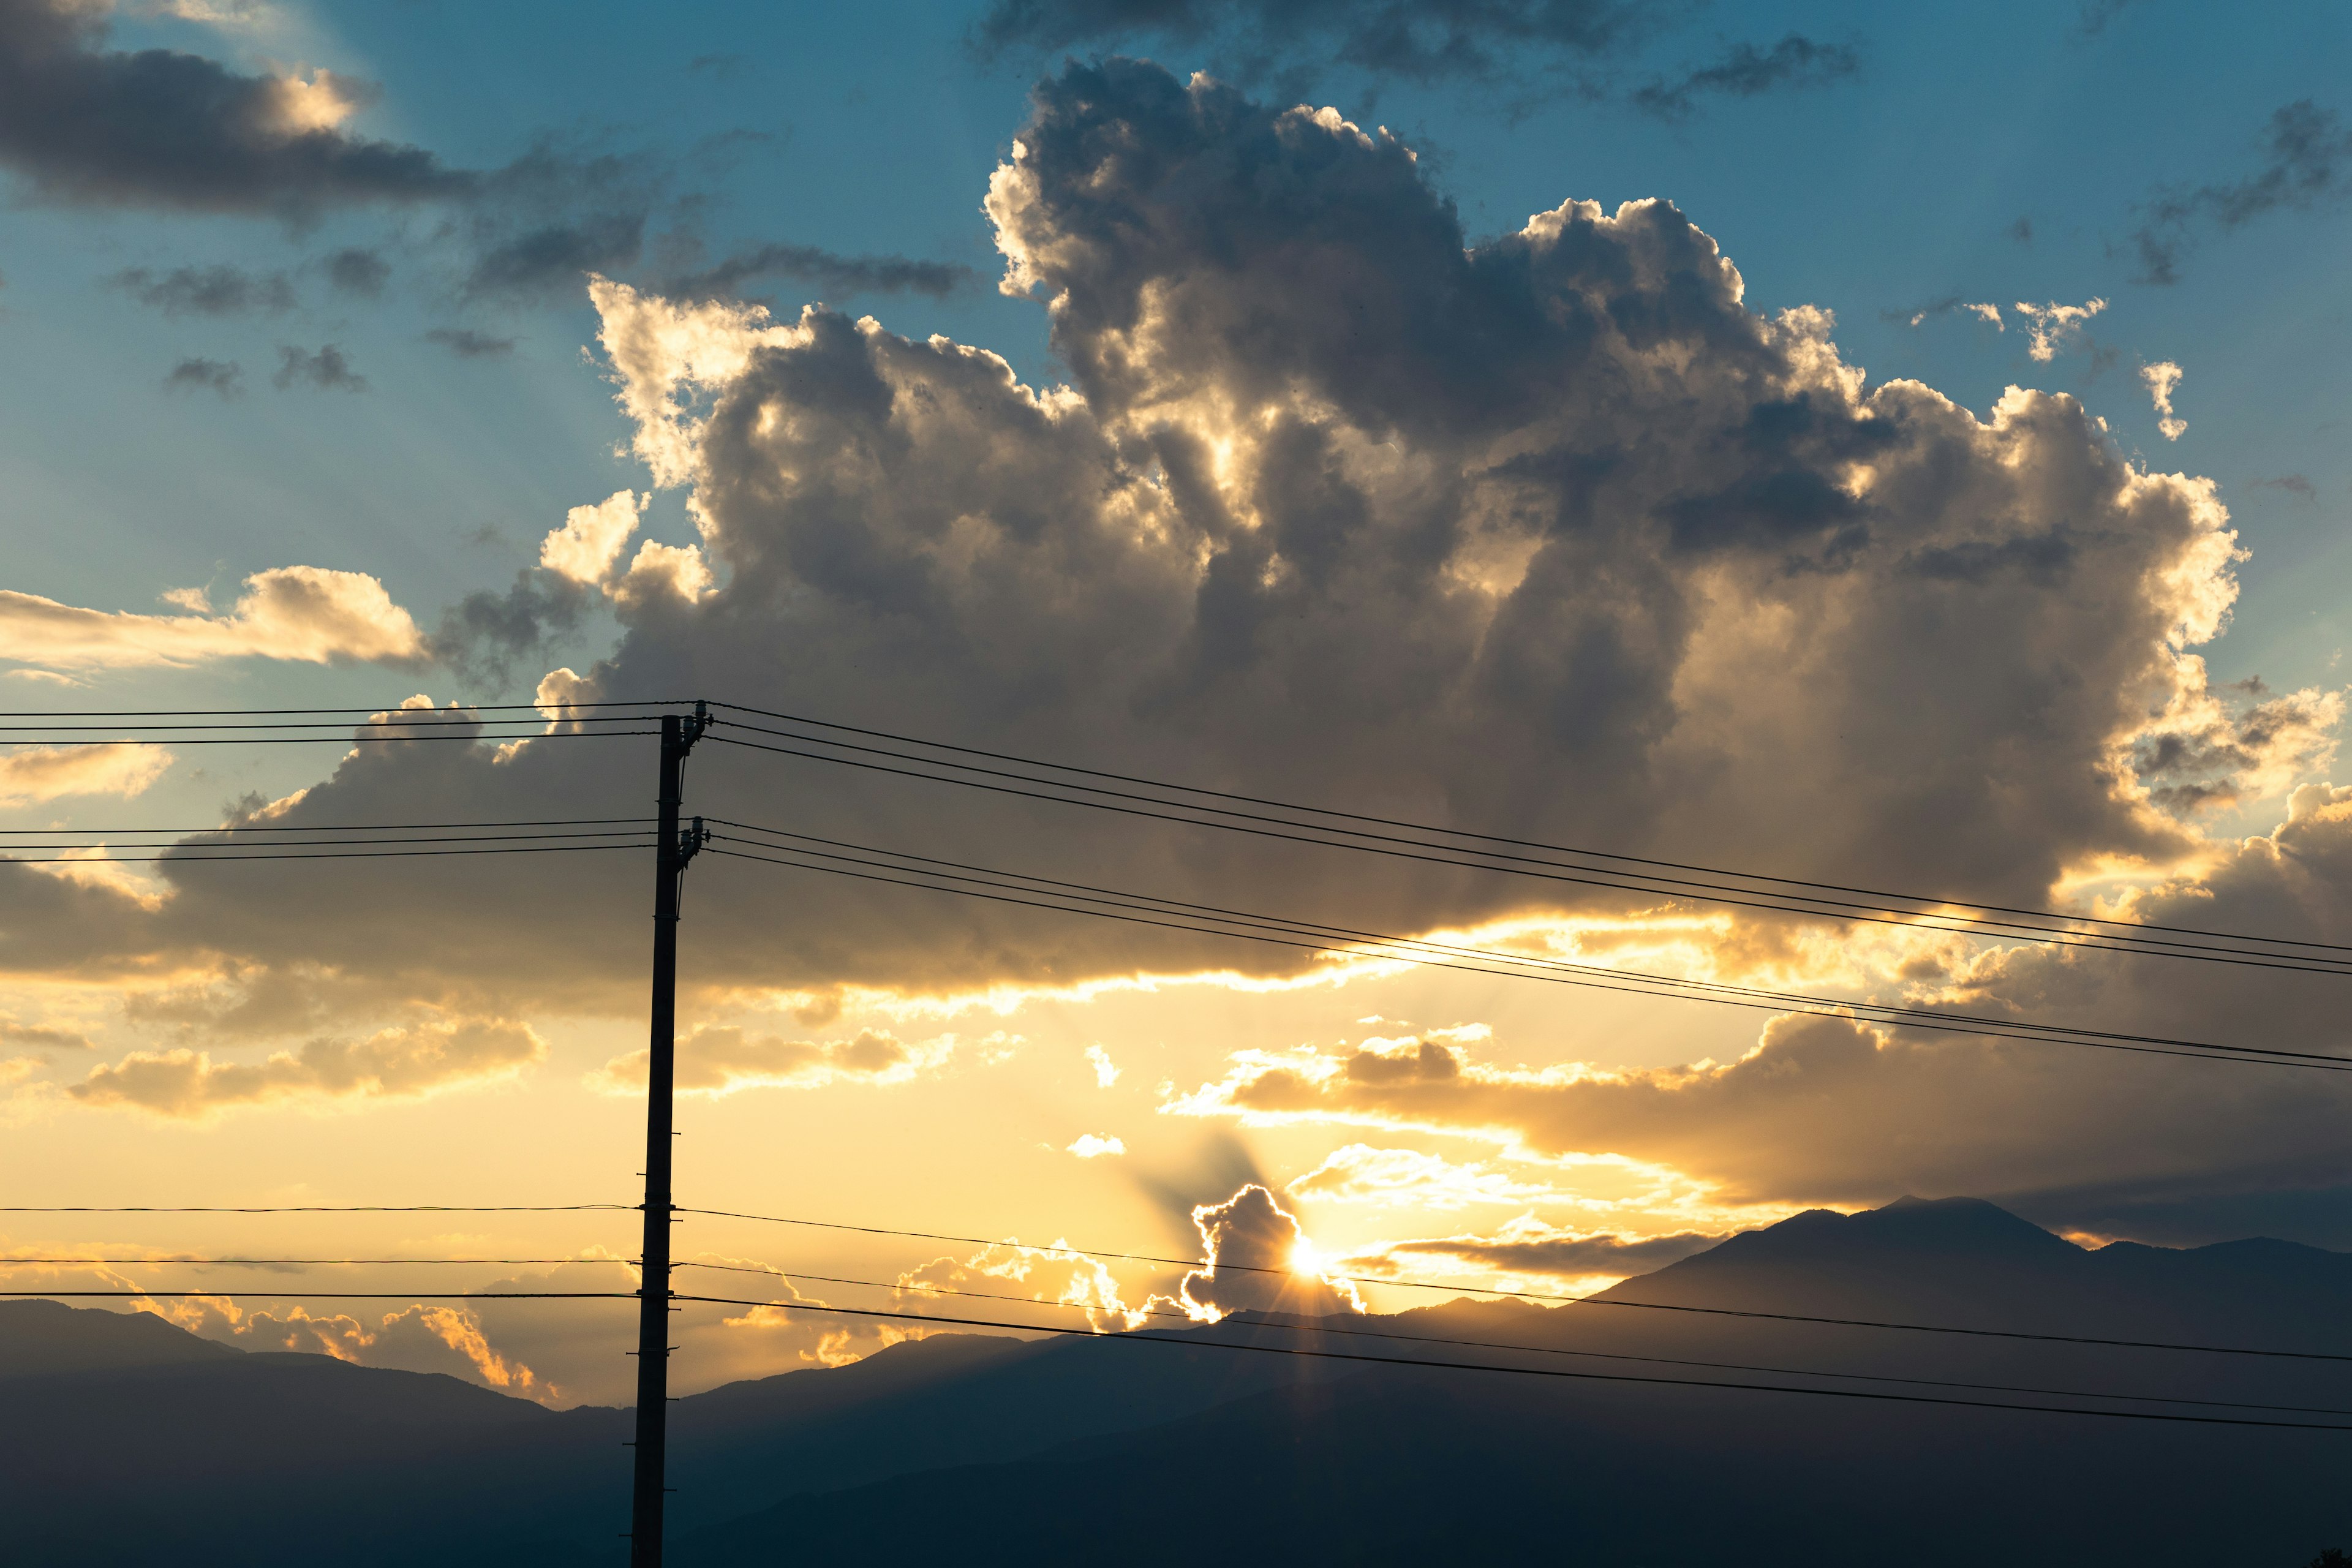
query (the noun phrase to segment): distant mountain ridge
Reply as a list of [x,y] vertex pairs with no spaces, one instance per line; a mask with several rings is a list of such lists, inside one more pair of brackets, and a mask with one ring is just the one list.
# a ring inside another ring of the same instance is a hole
[[[961,1563],[1186,1563],[1233,1545],[1313,1563],[1402,1563],[1538,1557],[1606,1564],[1962,1564],[2106,1562],[2299,1568],[2323,1547],[2352,1541],[2352,1434],[2115,1421],[1638,1383],[1401,1369],[1209,1348],[951,1335],[902,1343],[852,1365],[744,1381],[674,1405],[672,1560],[687,1568],[951,1554]],[[628,1412],[597,1407],[558,1413],[454,1379],[211,1344],[152,1316],[0,1302],[0,1506],[16,1563],[614,1565],[625,1560]],[[1466,1301],[1301,1327],[1244,1317],[1189,1337],[1651,1378],[1936,1393],[1934,1383],[1855,1384],[1823,1373],[2274,1402],[2352,1412],[2352,1366],[1863,1330],[1655,1310],[1702,1307],[2352,1352],[2352,1256],[2259,1239],[2179,1251],[2122,1244],[2087,1250],[1977,1199],[1904,1200],[1864,1214],[1804,1213],[1565,1308]],[[1379,1333],[1528,1347],[1512,1352],[1428,1347]],[[1772,1374],[1674,1365],[1679,1361],[1787,1369]]]

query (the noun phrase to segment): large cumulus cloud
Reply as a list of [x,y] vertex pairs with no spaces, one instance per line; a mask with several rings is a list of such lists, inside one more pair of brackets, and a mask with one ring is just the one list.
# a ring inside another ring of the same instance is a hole
[[[987,194],[1011,291],[1042,302],[1069,385],[1030,387],[992,353],[812,308],[796,319],[599,284],[602,340],[635,450],[656,487],[685,489],[698,540],[625,546],[640,515],[634,495],[573,520],[548,559],[567,590],[606,594],[626,631],[613,657],[548,689],[570,701],[711,694],[1011,751],[1521,836],[2022,904],[2063,896],[2073,875],[2121,866],[2178,869],[2172,900],[2218,899],[2190,873],[2237,856],[2193,826],[2198,805],[2274,794],[2328,753],[2334,699],[2217,690],[2195,651],[2226,624],[2236,542],[2210,481],[2144,470],[2074,398],[2013,388],[1982,418],[1916,382],[1867,383],[1813,309],[1759,314],[1717,243],[1666,201],[1564,205],[1476,244],[1408,146],[1324,110],[1274,109],[1213,81],[1115,60],[1051,79]],[[551,855],[534,867],[322,866],[266,880],[234,868],[168,868],[177,895],[142,910],[121,889],[12,869],[4,960],[88,969],[226,964],[302,1018],[333,990],[499,1008],[635,1006],[643,961],[642,868]],[[1563,891],[941,791],[711,746],[692,763],[693,810],[857,840],[1376,928],[1425,930],[1560,902]],[[855,982],[928,989],[1290,960],[1186,938],[705,861],[692,871],[690,984],[709,995]],[[651,758],[553,738],[518,749],[372,746],[284,811],[289,822],[620,815],[646,809]],[[2032,991],[2061,1016],[2112,1001],[2074,968],[1953,958],[1923,984]],[[2231,910],[2288,935],[2345,929],[2332,891]]]

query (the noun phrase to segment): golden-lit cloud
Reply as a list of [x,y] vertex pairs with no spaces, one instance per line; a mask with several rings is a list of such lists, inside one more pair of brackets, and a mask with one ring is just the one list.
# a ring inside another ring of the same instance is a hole
[[[841,1082],[898,1084],[946,1061],[955,1047],[951,1035],[912,1047],[886,1033],[867,1030],[848,1040],[821,1042],[751,1036],[737,1026],[700,1026],[677,1041],[675,1083],[677,1091],[720,1095],[761,1087],[812,1089]],[[589,1077],[590,1086],[607,1093],[642,1093],[647,1080],[649,1051],[642,1048],[614,1058]]]
[[75,795],[135,796],[144,791],[166,772],[173,760],[171,752],[162,747],[101,743],[20,747],[0,752],[0,806],[16,806]]
[[1466,1275],[1505,1289],[1524,1285],[1557,1289],[1569,1285],[1586,1289],[1661,1268],[1722,1241],[1721,1234],[1688,1231],[1631,1237],[1612,1232],[1583,1232],[1549,1225],[1531,1215],[1521,1215],[1488,1232],[1390,1242],[1348,1254],[1338,1264],[1349,1273],[1409,1279],[1437,1273],[1458,1279]]
[[1116,1136],[1097,1135],[1090,1132],[1082,1134],[1067,1147],[1066,1152],[1081,1159],[1124,1155],[1127,1152],[1125,1142]]
[[213,660],[249,657],[303,662],[414,662],[423,655],[424,641],[408,612],[393,603],[380,581],[370,574],[292,565],[254,574],[228,614],[159,616],[79,608],[19,591],[0,590],[0,659],[68,672],[144,667],[184,667]]
[[600,584],[609,574],[652,497],[623,489],[601,502],[571,508],[563,526],[549,533],[541,544],[540,565],[572,582],[585,584]]
[[317,1039],[255,1063],[215,1062],[208,1053],[182,1047],[160,1052],[133,1051],[114,1064],[102,1064],[66,1092],[83,1105],[131,1107],[171,1118],[203,1118],[230,1107],[289,1102],[320,1104],[419,1096],[450,1087],[509,1079],[545,1058],[546,1045],[528,1025],[492,1019],[394,1026],[361,1041]]

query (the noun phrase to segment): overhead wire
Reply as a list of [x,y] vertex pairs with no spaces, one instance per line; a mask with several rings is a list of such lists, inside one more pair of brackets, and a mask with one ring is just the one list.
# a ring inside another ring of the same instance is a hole
[[673,1293],[677,1302],[767,1308],[883,1320],[1087,1338],[1123,1343],[1153,1343],[1178,1347],[1276,1354],[1393,1367],[1513,1375],[1587,1382],[1713,1389],[2019,1412],[2217,1426],[2352,1432],[2352,1425],[2144,1411],[1962,1399],[1954,1396],[1677,1377],[1551,1367],[1538,1367],[1377,1355],[1364,1352],[1162,1334],[1143,1331],[1109,1331],[795,1301],[766,1300]]
[[[1778,1375],[1908,1384],[1986,1392],[2352,1417],[2352,1408],[2278,1405],[2274,1403],[2012,1385],[1895,1374],[1785,1367],[1346,1327],[1323,1316],[1308,1325],[1262,1321],[1270,1309],[1247,1317],[1249,1327],[1265,1326],[1293,1331],[1518,1353]],[[890,1290],[905,1295],[953,1297],[1050,1309],[1107,1312],[1126,1319],[1139,1315],[1199,1323],[1194,1314],[1172,1309],[1109,1307],[1086,1301],[1049,1300],[957,1289],[920,1281],[893,1283],[825,1275],[771,1267],[680,1260],[671,1267],[772,1276],[795,1280]],[[1243,1314],[1229,1312],[1211,1321],[1244,1321]]]
[[[1404,951],[1377,952],[1318,935],[1316,929],[1255,915],[1234,919],[1192,913],[1210,907],[1156,908],[1171,902],[1144,895],[1115,895],[1138,901],[1123,903],[1101,897],[1073,904],[1049,888],[1018,887],[1003,882],[954,886],[977,880],[961,875],[944,881],[919,868],[853,861],[874,868],[862,871],[714,846],[706,852],[723,857],[968,898],[1318,952],[1337,951],[1377,960],[1648,996],[1665,996],[1760,1011],[1852,1017],[1933,1031],[2209,1060],[2338,1072],[2352,1070],[2352,1057],[2183,1039],[1946,1013],[1895,1005],[1828,998],[1475,950],[1459,950],[1476,963],[1410,951],[1413,939],[1378,938]],[[769,844],[803,856],[820,853]],[[1225,924],[1185,923],[1220,918]],[[1287,928],[1293,935],[1266,934]]]
[[[1601,868],[1573,866],[1501,852],[1403,838],[1020,774],[720,720],[726,727],[889,757],[948,772],[927,772],[754,742],[719,732],[707,737],[721,744],[1117,814],[1407,860],[1650,896],[1680,899],[1822,920],[1839,920],[2078,948],[2316,973],[2352,974],[2352,958],[2330,958],[2323,952],[2282,952],[2270,946],[2225,947],[2114,931],[2020,925],[1935,909],[1920,910],[1878,909],[1792,893],[1764,897],[1770,889],[1726,889]],[[2333,946],[2235,933],[2204,933],[2234,942],[2308,947]],[[1015,779],[1035,789],[985,782],[988,777]],[[2052,921],[2074,918],[2049,911]]]
[[1892,891],[1565,846],[1231,792],[1047,761],[713,700],[709,706],[799,724],[1059,773],[1067,773],[1161,790],[1453,837],[1459,837],[1567,855],[1940,907],[1969,909],[2047,921],[2201,936],[2352,952],[2352,944],[2331,943],[2095,916]]
[[[2181,1352],[2352,1363],[2352,1353],[2248,1347],[2008,1330],[1609,1299],[1390,1277],[1321,1273],[1319,1278],[1355,1285],[1417,1289],[1518,1300],[1959,1336]],[[1178,1258],[1145,1253],[1023,1243],[1009,1237],[988,1238],[771,1215],[678,1206],[675,1213],[894,1238],[923,1240],[983,1247],[1012,1247],[1034,1253],[1262,1275],[1294,1276],[1296,1270],[1214,1259]]]

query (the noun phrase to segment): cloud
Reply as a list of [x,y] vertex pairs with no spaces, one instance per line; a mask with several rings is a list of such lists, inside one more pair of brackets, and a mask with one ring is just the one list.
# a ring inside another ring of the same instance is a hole
[[767,278],[786,278],[838,299],[866,294],[913,292],[941,299],[977,281],[978,276],[970,267],[891,256],[848,257],[805,245],[771,244],[729,258],[703,270],[680,276],[663,285],[663,291],[673,296],[700,297],[733,295],[751,280]]
[[1107,1050],[1099,1043],[1087,1047],[1086,1058],[1092,1068],[1097,1087],[1103,1089],[1113,1088],[1120,1075],[1120,1070],[1111,1059]]
[[312,353],[293,345],[280,345],[280,368],[273,375],[271,384],[280,390],[289,390],[299,384],[320,391],[364,392],[369,388],[366,380],[352,371],[348,360],[339,346],[329,342]]
[[313,1103],[415,1097],[452,1087],[508,1079],[544,1058],[546,1046],[529,1026],[492,1019],[453,1024],[423,1024],[388,1028],[363,1041],[317,1039],[255,1063],[215,1063],[207,1053],[178,1048],[162,1052],[133,1051],[118,1063],[101,1065],[66,1092],[85,1105],[132,1107],[173,1119],[203,1119],[228,1107],[294,1102]]
[[453,329],[442,328],[430,330],[425,334],[425,340],[446,348],[460,358],[472,359],[497,357],[509,353],[515,349],[517,340],[494,336],[468,329]]
[[180,267],[160,276],[146,268],[133,268],[115,274],[107,281],[172,317],[187,315],[230,316],[262,311],[275,313],[292,309],[297,302],[292,285],[283,273],[257,275],[231,266],[218,265],[202,268]]
[[[724,1095],[747,1088],[818,1088],[840,1082],[898,1084],[945,1061],[953,1049],[951,1037],[913,1047],[883,1032],[866,1031],[847,1041],[819,1042],[751,1036],[740,1027],[703,1026],[677,1042],[674,1084],[678,1091]],[[608,1093],[641,1093],[647,1080],[649,1051],[641,1049],[614,1058],[589,1079],[591,1086]]]
[[1688,117],[1699,99],[1710,96],[1749,98],[1785,89],[1820,88],[1860,74],[1860,55],[1850,46],[1820,43],[1792,33],[1766,51],[1747,41],[1732,47],[1714,64],[1690,71],[1674,82],[1657,79],[1632,94],[1632,101],[1639,108],[1665,119]]
[[1270,1311],[1314,1317],[1366,1310],[1352,1284],[1325,1275],[1337,1270],[1320,1263],[1297,1220],[1265,1187],[1251,1183],[1221,1205],[1195,1206],[1192,1215],[1203,1247],[1204,1267],[1187,1272],[1178,1294],[1185,1310],[1210,1321],[1238,1311]]
[[65,1049],[71,1050],[88,1050],[95,1048],[89,1037],[79,1031],[45,1025],[28,1025],[0,1019],[0,1044],[22,1049],[41,1050]]
[[1481,1163],[1460,1164],[1436,1155],[1411,1150],[1377,1148],[1352,1142],[1330,1152],[1318,1165],[1286,1184],[1286,1190],[1301,1197],[1348,1203],[1374,1203],[1418,1210],[1453,1210],[1474,1205],[1517,1205],[1571,1196],[1547,1183],[1526,1183]]
[[1515,1279],[1537,1279],[1562,1282],[1589,1280],[1601,1277],[1619,1279],[1652,1271],[1717,1245],[1726,1237],[1717,1234],[1684,1232],[1645,1237],[1626,1237],[1609,1232],[1581,1233],[1549,1226],[1528,1215],[1507,1223],[1490,1236],[1466,1235],[1388,1243],[1342,1258],[1339,1265],[1350,1273],[1407,1277],[1435,1265]]
[[16,172],[28,195],[50,203],[172,208],[205,212],[298,215],[337,205],[411,203],[463,194],[470,180],[421,149],[350,135],[342,122],[374,99],[373,85],[331,72],[248,76],[195,56],[159,48],[131,52],[106,49],[107,6],[73,0],[9,0],[0,6],[0,164]]
[[14,747],[0,751],[0,806],[16,806],[75,795],[136,796],[169,769],[173,755],[162,747],[92,743],[77,745]]
[[192,357],[179,362],[166,376],[163,384],[165,391],[181,392],[205,390],[213,392],[226,401],[240,395],[244,390],[242,367],[235,362],[224,362],[200,357]]
[[563,1391],[541,1379],[528,1364],[493,1347],[476,1307],[419,1303],[374,1316],[373,1323],[349,1313],[320,1315],[298,1303],[269,1309],[249,1309],[225,1296],[144,1302],[142,1307],[194,1333],[249,1349],[323,1354],[346,1363],[455,1376],[520,1397],[555,1405]]
[[258,572],[245,580],[245,589],[228,616],[155,616],[79,608],[28,594],[0,589],[0,659],[65,671],[150,667],[184,667],[225,658],[257,657],[312,663],[414,662],[423,652],[423,640],[407,612],[393,603],[376,577],[301,565]]
[[1908,325],[1916,328],[1932,316],[1956,312],[1970,315],[1987,324],[1994,326],[1997,331],[2005,332],[2006,324],[1997,303],[1967,301],[1956,294],[1910,310],[1884,312],[1887,320],[1906,320]]
[[2209,227],[2229,232],[2278,210],[2309,210],[2341,203],[2352,187],[2352,135],[2333,110],[2322,110],[2306,98],[2273,111],[2264,139],[2265,162],[2256,173],[2236,180],[2166,189],[2141,205],[2146,219],[2132,236],[2141,263],[2140,281],[2153,285],[2178,282],[2180,264]]
[[2106,309],[2107,300],[2095,297],[2077,307],[2052,301],[2038,307],[2021,300],[2013,308],[2029,322],[2029,357],[2038,363],[2049,363],[2080,335],[2085,322]]
[[326,258],[325,269],[331,284],[339,292],[373,300],[381,296],[390,277],[391,266],[375,251],[362,247],[343,247]]
[[574,584],[600,584],[611,574],[629,536],[634,533],[651,498],[624,489],[599,503],[571,508],[562,527],[549,533],[541,543],[539,560],[543,568]]
[[2187,429],[2186,421],[2174,416],[2172,395],[2183,377],[2182,367],[2169,361],[2143,364],[2139,372],[2140,378],[2149,390],[2155,411],[2159,416],[2158,428],[2167,441],[2177,441]]
[[1100,1136],[1091,1133],[1085,1133],[1068,1146],[1066,1152],[1081,1159],[1124,1155],[1127,1152],[1124,1142],[1115,1136]]

